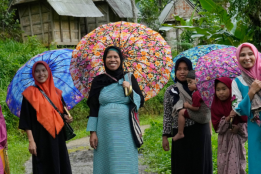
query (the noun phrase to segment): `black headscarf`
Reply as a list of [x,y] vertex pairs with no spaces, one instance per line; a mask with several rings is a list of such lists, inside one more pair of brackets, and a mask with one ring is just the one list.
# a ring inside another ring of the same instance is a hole
[[[124,77],[123,63],[124,59],[123,55],[121,51],[118,47],[114,46],[110,46],[106,48],[104,52],[103,59],[105,69],[106,73],[115,78],[118,80]],[[101,89],[104,87],[116,82],[116,81],[112,79],[112,78],[105,74],[100,74],[102,75],[97,76],[93,79],[90,92],[87,103],[88,103],[89,99],[95,95],[95,94],[100,93]],[[118,69],[114,71],[110,70],[107,67],[105,61],[106,63],[106,58],[108,53],[110,50],[110,49],[114,50],[118,50],[116,52],[118,53],[121,61]]]
[[193,70],[192,63],[189,59],[185,57],[182,57],[178,59],[175,64],[175,78],[174,82],[178,82],[182,84],[184,90],[190,95],[192,94],[192,90],[191,92],[188,87],[187,81],[181,81],[177,78],[176,73],[178,69],[179,64],[182,62],[186,63],[186,64],[188,67],[189,72],[191,70]]

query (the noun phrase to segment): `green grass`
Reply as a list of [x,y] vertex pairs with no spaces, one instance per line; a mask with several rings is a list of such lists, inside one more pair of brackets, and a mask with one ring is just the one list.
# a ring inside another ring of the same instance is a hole
[[[171,151],[165,152],[162,148],[162,131],[163,127],[162,121],[163,123],[162,117],[158,116],[156,122],[155,120],[150,122],[151,126],[150,128],[145,130],[144,139],[144,143],[142,147],[141,149],[140,147],[140,152],[142,152],[144,156],[142,163],[149,166],[149,167],[148,171],[160,173],[169,174],[171,173]],[[213,174],[217,174],[217,153],[218,145],[217,141],[218,137],[218,134],[213,131],[212,138],[212,150],[213,170]],[[247,152],[246,157],[248,156],[248,151],[247,147],[248,147],[247,143],[245,144],[246,152]],[[248,173],[248,166],[247,164],[246,172]],[[169,138],[169,142],[171,142],[171,138]]]

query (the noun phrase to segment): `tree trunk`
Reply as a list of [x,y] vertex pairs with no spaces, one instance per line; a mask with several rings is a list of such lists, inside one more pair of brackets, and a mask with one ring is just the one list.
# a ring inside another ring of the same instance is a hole
[[131,0],[132,10],[134,23],[137,23],[137,15],[136,11],[135,0]]

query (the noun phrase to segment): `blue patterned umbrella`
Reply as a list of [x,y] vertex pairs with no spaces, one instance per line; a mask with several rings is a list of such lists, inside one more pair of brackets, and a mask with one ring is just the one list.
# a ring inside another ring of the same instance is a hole
[[61,49],[57,50],[47,51],[41,54],[37,55],[24,64],[17,72],[12,81],[9,85],[8,88],[6,102],[11,112],[16,116],[20,117],[20,112],[22,101],[22,92],[28,87],[34,85],[34,80],[32,74],[32,68],[35,62],[40,61],[45,61],[49,66],[52,72],[54,83],[56,87],[63,91],[62,95],[64,100],[67,105],[68,109],[72,108],[79,102],[83,99],[83,96],[74,85],[71,76],[69,69],[73,50],[69,49]]
[[180,53],[179,55],[173,58],[173,61],[174,65],[171,72],[171,76],[174,81],[175,77],[175,63],[179,58],[184,57],[185,57],[191,60],[193,66],[193,70],[196,66],[197,62],[199,58],[211,52],[212,51],[216,50],[230,47],[231,46],[215,44],[211,44],[209,45],[203,45],[197,46],[193,48],[192,48]]

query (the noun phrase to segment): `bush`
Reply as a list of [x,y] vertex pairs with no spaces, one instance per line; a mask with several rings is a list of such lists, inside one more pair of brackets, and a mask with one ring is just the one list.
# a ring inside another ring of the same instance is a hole
[[21,33],[22,33],[21,29],[19,25],[19,21],[17,20],[15,20],[15,10],[13,9],[11,10],[9,9],[11,1],[10,3],[9,0],[0,0],[0,39],[2,39],[11,38],[21,42]]

